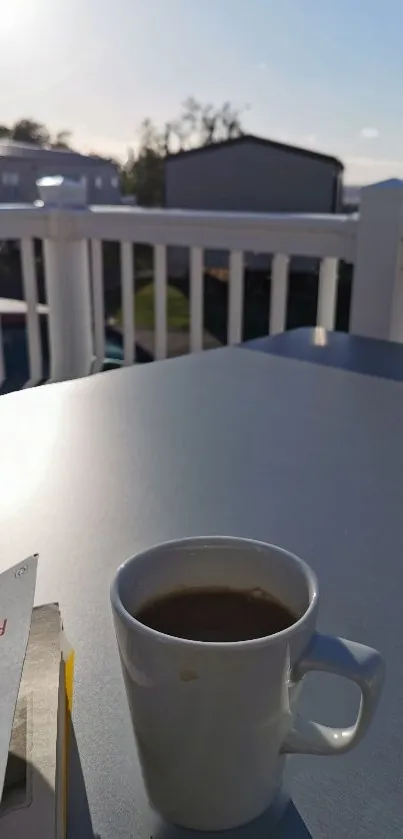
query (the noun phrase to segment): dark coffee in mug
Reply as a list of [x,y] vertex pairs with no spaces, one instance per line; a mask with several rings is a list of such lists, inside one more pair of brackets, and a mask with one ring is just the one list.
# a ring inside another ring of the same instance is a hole
[[299,618],[293,612],[261,589],[243,590],[207,587],[209,588],[191,588],[170,593],[146,602],[133,616],[141,623],[153,629],[170,636],[204,642],[236,642],[260,638],[275,634],[291,626]]

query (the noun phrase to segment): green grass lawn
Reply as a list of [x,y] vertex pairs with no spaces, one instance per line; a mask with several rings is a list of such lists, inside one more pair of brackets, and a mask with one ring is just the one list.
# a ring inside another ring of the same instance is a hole
[[[189,328],[189,302],[183,293],[175,287],[167,285],[167,316],[168,328],[172,330],[184,330]],[[154,287],[153,283],[149,283],[138,291],[135,295],[135,323],[137,328],[150,329],[154,329],[155,318],[154,317]],[[122,313],[120,310],[117,317],[118,323],[122,324]]]

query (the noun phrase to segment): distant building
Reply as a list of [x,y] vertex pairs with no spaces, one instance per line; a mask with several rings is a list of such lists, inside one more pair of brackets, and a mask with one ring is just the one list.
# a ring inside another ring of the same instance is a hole
[[165,205],[169,208],[218,211],[260,212],[331,213],[341,210],[343,165],[338,159],[309,149],[300,148],[249,135],[245,135],[238,138],[174,154],[167,157],[165,163]]
[[87,200],[89,204],[120,204],[121,199],[118,169],[113,163],[99,157],[86,156],[74,151],[42,148],[32,144],[18,143],[4,139],[0,144],[0,203],[33,203],[38,197],[36,182],[41,177],[53,175],[61,175],[74,180],[85,179],[87,186]]
[[343,191],[343,211],[347,213],[351,213],[359,211],[360,201],[360,195],[362,187],[354,185],[345,185]]

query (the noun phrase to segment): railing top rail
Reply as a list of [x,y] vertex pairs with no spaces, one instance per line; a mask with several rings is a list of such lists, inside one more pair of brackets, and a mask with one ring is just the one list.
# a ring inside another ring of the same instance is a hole
[[349,216],[329,216],[306,214],[273,214],[225,213],[173,210],[155,210],[139,208],[101,207],[91,207],[81,220],[82,229],[86,237],[167,245],[221,249],[308,256],[323,258],[329,256],[350,261],[354,260],[357,218]]
[[309,256],[322,258],[327,256],[349,260],[354,260],[356,231],[358,220],[356,216],[336,215],[273,213],[267,214],[154,209],[135,207],[107,206],[95,206],[80,208],[51,209],[45,206],[23,205],[0,205],[0,238],[8,239],[24,237],[53,238],[54,233],[51,219],[56,212],[61,223],[66,222],[66,229],[73,238],[81,238],[140,242],[158,245],[168,245],[262,252]]
[[220,225],[233,224],[239,226],[273,225],[289,225],[301,227],[312,226],[316,229],[325,228],[338,228],[345,225],[350,226],[355,226],[357,219],[357,214],[293,213],[286,212],[266,213],[236,212],[138,207],[132,207],[116,205],[92,205],[88,207],[90,212],[98,216],[115,215],[169,224],[180,221],[191,225],[209,223],[213,222]]
[[[150,222],[169,224],[180,222],[191,225],[209,223],[213,222],[218,225],[253,226],[266,226],[271,225],[323,229],[339,229],[343,227],[355,227],[357,220],[357,214],[351,214],[279,213],[262,213],[206,211],[140,207],[131,207],[116,205],[91,205],[84,208],[75,208],[71,207],[61,208],[61,212],[85,215],[93,215],[97,217],[109,217],[130,218],[135,221],[141,218]],[[37,204],[25,203],[0,203],[0,218],[9,216],[36,218],[34,217],[48,218],[50,208],[38,202]]]

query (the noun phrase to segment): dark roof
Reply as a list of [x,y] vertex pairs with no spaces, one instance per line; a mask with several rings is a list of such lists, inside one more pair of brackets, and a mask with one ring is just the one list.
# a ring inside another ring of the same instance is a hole
[[300,156],[323,161],[331,164],[342,171],[344,167],[341,161],[334,157],[308,149],[290,145],[248,134],[244,134],[239,137],[214,143],[208,145],[181,151],[169,155],[165,158],[167,160],[207,153],[213,150],[246,143],[252,143],[275,149],[300,155]]
[[34,144],[18,142],[7,139],[0,141],[0,157],[25,158],[37,160],[45,159],[48,160],[62,160],[67,163],[78,164],[83,164],[91,166],[99,166],[100,164],[113,165],[111,162],[103,158],[95,156],[87,156],[73,150],[67,149],[58,149],[44,148]]

